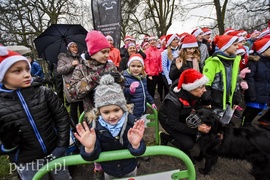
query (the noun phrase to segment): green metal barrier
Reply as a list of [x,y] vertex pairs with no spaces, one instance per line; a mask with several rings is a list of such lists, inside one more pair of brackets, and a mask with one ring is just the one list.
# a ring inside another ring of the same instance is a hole
[[[33,180],[38,180],[42,178],[45,174],[53,170],[54,169],[66,166],[83,164],[87,164],[95,162],[100,162],[117,160],[124,159],[133,158],[134,156],[130,154],[130,152],[126,149],[124,150],[118,150],[112,151],[102,152],[97,160],[93,161],[86,161],[82,159],[80,155],[73,155],[67,156],[57,159],[54,160],[45,165],[37,172],[33,178]],[[184,163],[187,169],[185,170],[181,170],[178,172],[176,172],[171,175],[171,179],[176,180],[185,178],[189,180],[195,180],[196,178],[196,172],[193,164],[189,157],[183,152],[180,150],[173,147],[167,146],[148,146],[145,153],[141,156],[146,156],[165,155],[172,156],[181,159]]]
[[159,126],[158,115],[158,111],[156,109],[152,108],[151,104],[147,103],[147,106],[152,110],[152,114],[147,115],[147,117],[145,118],[150,119],[150,120],[151,121],[146,124],[148,128],[149,127],[154,127],[155,129],[155,144],[158,145],[159,145]]

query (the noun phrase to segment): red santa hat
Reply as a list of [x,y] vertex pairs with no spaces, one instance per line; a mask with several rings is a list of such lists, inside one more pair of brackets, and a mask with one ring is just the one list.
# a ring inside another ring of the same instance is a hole
[[194,69],[186,69],[188,70],[184,70],[181,74],[178,81],[178,86],[174,88],[174,92],[179,92],[181,89],[182,88],[185,90],[190,91],[202,86],[203,86],[208,83],[209,79],[207,77],[196,70]]
[[203,36],[211,34],[212,32],[209,28],[205,27],[203,29],[202,27],[203,35]]
[[236,36],[224,35],[220,35],[222,36],[216,36],[215,39],[216,45],[218,46],[219,50],[223,52],[224,51],[230,47],[234,42],[238,40],[238,37]]
[[236,55],[240,55],[241,56],[245,54],[246,52],[246,50],[243,46],[239,45],[238,44],[238,48],[236,52]]
[[238,42],[242,42],[242,41],[246,40],[246,38],[242,36],[239,36],[238,38]]
[[228,28],[226,29],[225,30],[225,31],[223,35],[228,35],[230,33],[235,31],[236,30],[232,28]]
[[183,40],[186,35],[191,35],[189,33],[185,32],[183,33],[182,33],[177,36],[179,36],[179,40],[181,44]]
[[254,50],[259,54],[261,54],[262,53],[270,47],[270,39],[266,38],[261,38],[263,39],[257,40],[255,41],[253,47]]
[[144,61],[141,55],[137,53],[135,54],[133,54],[131,55],[127,64],[127,67],[129,67],[132,61],[133,62],[135,60],[136,60],[140,61],[143,66],[144,66]]
[[147,45],[149,45],[149,42],[143,42],[141,46],[143,48]]
[[258,39],[265,37],[269,35],[270,35],[270,28],[266,28],[268,29],[265,29],[262,31],[258,37]]
[[113,37],[111,35],[107,35],[106,38],[108,40],[114,41]]
[[93,30],[89,32],[88,31],[85,41],[86,41],[87,49],[90,55],[93,55],[101,50],[106,48],[110,48],[111,46],[106,38],[100,31]]
[[185,35],[185,37],[183,39],[181,48],[187,48],[198,47],[198,44],[196,39],[195,36],[191,35],[187,34],[189,35]]
[[155,40],[157,40],[157,37],[154,36],[150,36],[148,39],[148,41]]
[[130,36],[126,36],[125,35],[124,42],[128,40],[131,40],[133,38]]
[[166,43],[167,41],[166,46],[168,47],[176,37],[177,39],[178,37],[176,33],[172,34],[168,34],[166,37]]
[[195,36],[196,37],[202,33],[203,33],[203,30],[200,28],[196,28],[198,29],[193,30],[191,34]]
[[3,46],[0,46],[0,81],[1,83],[7,70],[14,64],[19,61],[26,61],[28,64],[31,69],[31,67],[30,63],[27,58],[23,56],[18,53],[13,51],[7,50],[7,48]]

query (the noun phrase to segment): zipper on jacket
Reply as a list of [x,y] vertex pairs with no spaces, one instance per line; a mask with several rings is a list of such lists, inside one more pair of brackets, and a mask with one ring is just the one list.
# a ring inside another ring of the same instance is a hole
[[27,115],[29,121],[32,127],[39,142],[42,148],[43,152],[46,156],[47,153],[47,150],[44,142],[39,132],[37,127],[31,114],[27,105],[27,104],[24,99],[20,91],[16,91],[24,109]]
[[144,100],[143,109],[144,114],[146,110],[146,97],[144,85],[141,79],[140,82],[140,83],[142,87],[143,91]]

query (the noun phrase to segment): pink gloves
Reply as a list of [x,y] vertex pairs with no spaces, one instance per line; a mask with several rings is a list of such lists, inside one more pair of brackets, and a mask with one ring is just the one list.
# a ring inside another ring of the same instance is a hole
[[245,76],[246,74],[251,72],[251,70],[247,67],[241,70],[239,75],[241,78],[245,78]]
[[134,82],[131,84],[129,89],[130,89],[131,94],[134,94],[136,90],[136,89],[139,85],[139,82],[135,81],[137,82]]
[[155,109],[157,109],[157,106],[154,104],[152,104],[152,108]]
[[243,90],[247,90],[248,89],[248,85],[246,81],[242,81],[241,80],[240,85]]

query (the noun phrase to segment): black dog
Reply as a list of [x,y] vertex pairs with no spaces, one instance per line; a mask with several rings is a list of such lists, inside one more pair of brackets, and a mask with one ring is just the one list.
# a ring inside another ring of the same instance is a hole
[[254,127],[233,127],[229,125],[225,125],[220,122],[220,118],[214,113],[210,110],[206,109],[201,109],[196,113],[203,123],[204,123],[212,127],[208,134],[202,134],[198,141],[200,152],[199,156],[194,158],[195,160],[199,161],[205,158],[205,167],[199,169],[199,172],[203,174],[208,174],[211,169],[212,165],[216,164],[218,157],[219,156],[232,159],[236,159],[245,160],[252,164],[251,174],[255,177],[256,180],[270,180],[270,132],[266,130],[261,129]]

